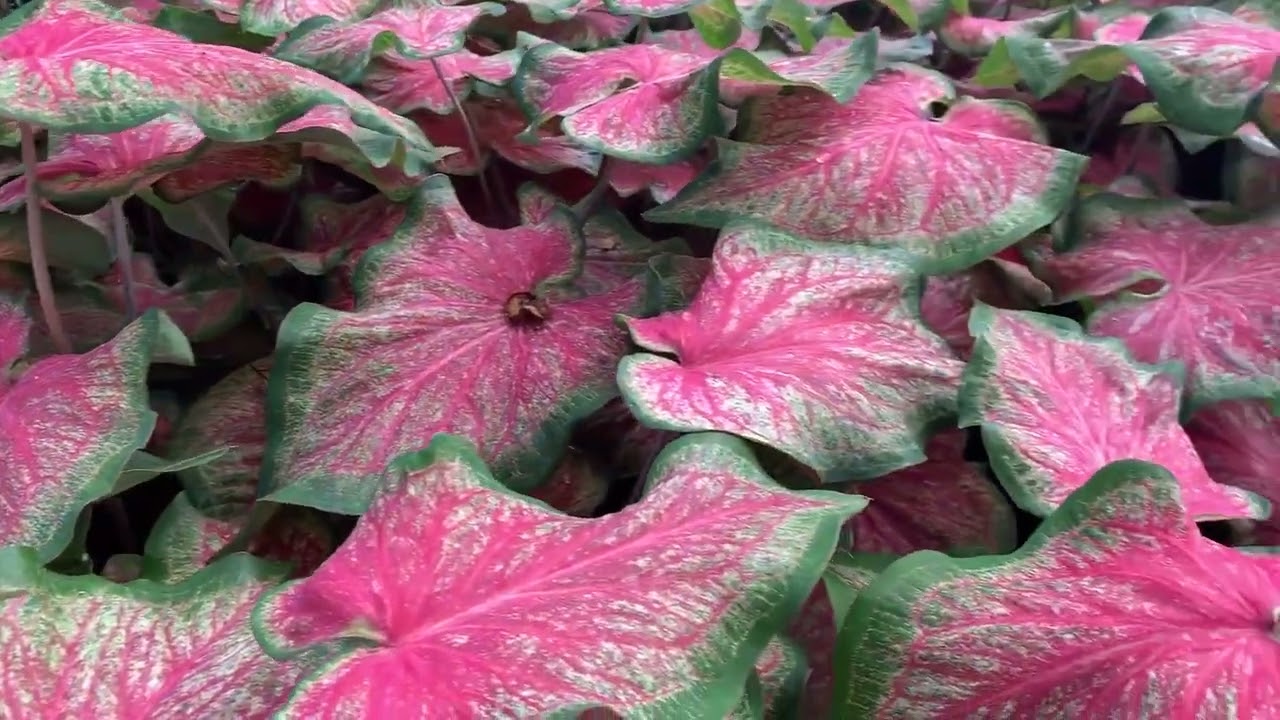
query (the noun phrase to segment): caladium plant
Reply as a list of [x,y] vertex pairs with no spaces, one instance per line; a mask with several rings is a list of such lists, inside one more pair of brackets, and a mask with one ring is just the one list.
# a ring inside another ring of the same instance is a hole
[[1276,702],[1280,435],[1279,14],[1265,1],[935,0],[504,0],[497,2],[334,0],[34,0],[0,16],[0,717],[811,718],[1102,717],[1143,720],[1271,717]]

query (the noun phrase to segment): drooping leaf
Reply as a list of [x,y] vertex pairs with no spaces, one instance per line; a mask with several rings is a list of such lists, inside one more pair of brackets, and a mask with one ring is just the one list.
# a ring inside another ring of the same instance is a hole
[[[645,18],[662,18],[698,10],[702,0],[604,0],[604,5],[612,14],[637,16]],[[772,3],[768,0],[734,0],[728,4],[733,6],[732,14],[748,29],[758,31],[762,29]],[[727,14],[729,8],[725,7],[720,11]]]
[[229,717],[264,720],[282,705],[306,665],[276,661],[264,654],[249,630],[248,617],[259,596],[280,578],[280,572],[245,556],[229,558],[175,588],[143,580],[120,585],[94,575],[63,577],[40,567],[42,558],[28,548],[0,547],[0,682],[7,690],[4,699],[5,716],[17,718],[160,717]]
[[[1280,418],[1267,401],[1255,399],[1226,400],[1207,406],[1195,414],[1187,426],[1187,432],[1211,477],[1218,481],[1255,492],[1274,503],[1280,503],[1280,424]],[[1254,530],[1257,545],[1280,546],[1280,519],[1271,518],[1258,522]]]
[[1102,194],[1084,200],[1063,252],[1041,253],[1032,268],[1052,287],[1059,302],[1089,298],[1094,301],[1086,326],[1091,334],[1121,338],[1140,361],[1154,363],[1175,360],[1186,364],[1190,399],[1193,406],[1228,398],[1280,394],[1280,245],[1275,242],[1280,216],[1273,214],[1235,225],[1210,225],[1198,218],[1180,201],[1147,200]]
[[505,11],[502,5],[488,2],[456,6],[427,3],[386,7],[367,17],[349,22],[340,22],[328,17],[312,18],[290,33],[274,50],[274,57],[317,70],[349,85],[360,81],[373,58],[391,52],[410,60],[424,60],[462,50],[467,29],[481,15],[500,15]]
[[836,687],[842,691],[838,704],[840,717],[1078,717],[1119,716],[1137,718],[1257,717],[1267,715],[1280,694],[1276,675],[1275,609],[1280,592],[1280,557],[1242,552],[1204,539],[1188,516],[1179,481],[1159,466],[1127,459],[1107,466],[1063,504],[1021,549],[1011,555],[957,560],[927,551],[897,561],[858,597],[841,634]]
[[758,658],[754,669],[761,686],[761,701],[763,716],[767,718],[779,718],[795,711],[800,702],[808,670],[803,649],[785,636],[779,635],[771,639]]
[[0,442],[0,503],[7,509],[0,518],[0,545],[23,545],[35,548],[42,561],[56,557],[70,539],[75,520],[84,506],[110,493],[120,472],[134,451],[145,447],[156,417],[149,408],[146,375],[153,358],[192,363],[190,346],[180,332],[165,315],[150,310],[108,342],[82,355],[61,355],[39,359],[15,374],[12,364],[26,349],[29,321],[19,303],[8,300],[0,310],[5,318],[2,366],[11,368],[0,386],[0,417],[7,418]]
[[[186,491],[178,494],[156,521],[146,542],[144,576],[169,584],[181,582],[198,573],[245,530],[250,520],[250,504],[223,509],[215,516],[194,507]],[[323,522],[308,508],[289,507],[276,511],[248,542],[247,549],[253,556],[290,564],[293,577],[303,577],[314,571],[333,550],[334,542]]]
[[776,51],[758,51],[750,55],[762,63],[768,73],[760,73],[760,66],[722,66],[721,100],[730,105],[739,105],[750,97],[777,93],[786,86],[778,84],[777,78],[781,77],[791,82],[820,88],[837,99],[845,100],[851,97],[871,78],[877,67],[879,34],[871,31],[841,42],[827,43],[811,52],[801,55],[789,55]]
[[1108,462],[1130,458],[1158,462],[1171,470],[1181,484],[1188,508],[1197,519],[1262,518],[1270,511],[1265,499],[1211,479],[1178,420],[1182,380],[1176,368],[1139,365],[1116,340],[1086,337],[1077,323],[1065,318],[977,305],[971,313],[971,329],[976,341],[960,394],[960,426],[981,426],[983,439],[995,473],[1016,504],[1031,513],[1046,516]]
[[[461,102],[471,97],[476,81],[502,86],[512,78],[519,63],[522,51],[516,50],[489,55],[480,55],[464,49],[432,60],[413,60],[391,53],[379,58],[371,64],[361,83],[361,88],[369,98],[395,112],[406,114],[416,110],[425,110],[442,116],[456,111],[450,95],[450,90]],[[434,71],[437,64],[441,70],[439,75]],[[449,86],[439,80],[441,74]]]
[[1211,8],[1174,7],[1163,10],[1152,17],[1139,42],[1125,44],[1123,51],[1138,67],[1147,86],[1151,89],[1164,116],[1173,123],[1195,132],[1211,135],[1228,136],[1243,124],[1272,79],[1280,51],[1280,31],[1266,25],[1256,24]]
[[1021,104],[960,98],[939,121],[930,117],[928,105],[953,101],[953,87],[943,76],[915,66],[898,65],[877,75],[844,106],[820,93],[802,90],[785,97],[760,98],[739,113],[737,135],[745,142],[719,141],[718,160],[673,200],[646,213],[650,220],[718,227],[735,218],[755,218],[802,237],[835,242],[895,246],[916,254],[931,272],[956,271],[974,264],[1052,221],[1068,202],[1087,159],[1043,144],[1044,134],[1033,114]]
[[[956,0],[883,0],[882,4],[891,11],[911,29],[917,32],[921,32],[933,29],[946,18],[950,9],[961,4]],[[836,0],[806,0],[812,5],[819,8],[832,7],[839,4]]]
[[0,32],[0,104],[4,116],[69,133],[106,133],[122,131],[172,112],[187,115],[210,140],[238,142],[262,140],[283,124],[320,104],[344,107],[354,125],[380,134],[405,152],[430,154],[431,148],[413,124],[373,104],[346,87],[297,66],[232,47],[198,45],[177,34],[132,21],[126,15],[95,0],[46,0],[8,21]]
[[613,369],[626,348],[626,337],[613,323],[614,314],[641,311],[647,306],[645,281],[641,277],[600,292],[583,293],[575,281],[581,271],[583,247],[565,210],[540,223],[502,231],[476,225],[459,205],[446,176],[433,176],[423,185],[395,236],[364,255],[355,278],[355,313],[344,313],[305,303],[294,309],[280,331],[269,396],[267,457],[263,473],[266,498],[347,513],[363,512],[381,471],[392,457],[418,447],[436,432],[454,432],[472,439],[504,480],[524,489],[537,484],[548,474],[567,441],[568,424],[598,409],[614,392]]
[[724,231],[717,245],[710,275],[688,309],[648,319],[625,319],[635,343],[649,351],[622,359],[617,380],[630,407],[643,422],[656,428],[682,431],[721,430],[771,446],[814,468],[824,482],[871,478],[924,461],[923,442],[954,410],[954,397],[961,366],[940,339],[925,329],[915,314],[912,301],[918,281],[911,268],[895,257],[859,247],[804,242],[774,231],[739,223]]
[[1023,18],[1004,20],[997,18],[952,14],[938,27],[937,36],[949,49],[967,56],[985,56],[999,39],[1014,36],[1033,42],[1032,38],[1044,38],[1055,32],[1069,16],[1068,10],[1060,8],[1039,13]]
[[413,116],[428,137],[436,142],[453,144],[463,149],[438,163],[440,171],[458,175],[475,175],[485,167],[492,153],[520,167],[542,174],[573,167],[594,175],[601,161],[599,153],[584,148],[552,127],[544,126],[533,132],[525,132],[527,122],[518,107],[506,100],[486,99],[481,101],[473,100],[463,105],[482,156],[477,159],[471,151],[470,138],[462,116],[456,113],[440,116],[417,113]]
[[1121,47],[1138,39],[1150,18],[1149,14],[1140,12],[1123,16],[1095,29],[1084,37],[1045,39],[1014,34],[998,40],[975,72],[972,80],[981,86],[1009,86],[1021,81],[1037,98],[1045,98],[1057,91],[1073,78],[1082,77],[1099,82],[1111,82],[1132,63]]
[[[541,715],[600,706],[628,716],[721,717],[733,707],[758,653],[801,603],[835,545],[836,529],[863,501],[825,492],[800,494],[784,491],[766,478],[742,442],[717,434],[684,439],[666,450],[654,466],[643,502],[598,520],[573,519],[503,489],[465,441],[438,435],[427,450],[397,461],[386,484],[343,547],[312,576],[265,596],[254,613],[254,631],[272,656],[283,658],[323,643],[329,660],[300,684],[282,717],[311,717],[344,706],[352,718],[382,717],[388,712],[469,716]],[[643,669],[643,682],[617,670],[620,663]]]
[[341,21],[347,21],[366,16],[374,11],[380,4],[377,0],[195,0],[203,5],[238,17],[241,25],[247,30],[262,35],[275,36],[289,31],[308,20],[319,17],[329,17]]
[[[51,267],[75,270],[89,276],[97,276],[107,271],[111,264],[110,243],[99,228],[80,217],[66,214],[49,207],[42,207],[41,211],[44,245],[48,262]],[[0,262],[30,264],[31,257],[25,212],[0,213]]]

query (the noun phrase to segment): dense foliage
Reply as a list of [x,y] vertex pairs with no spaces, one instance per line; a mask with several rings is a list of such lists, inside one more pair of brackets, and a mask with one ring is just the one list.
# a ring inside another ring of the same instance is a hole
[[0,688],[1,718],[968,718],[1254,719],[1280,713],[1280,524],[1271,513],[1280,486],[1280,5],[1232,0],[1193,6],[1141,0],[1071,5],[1000,0],[171,0],[44,0],[10,11],[0,24]]

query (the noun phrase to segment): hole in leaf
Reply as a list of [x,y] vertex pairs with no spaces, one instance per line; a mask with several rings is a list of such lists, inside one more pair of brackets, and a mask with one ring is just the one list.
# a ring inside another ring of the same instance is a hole
[[1142,297],[1152,297],[1160,295],[1164,292],[1167,287],[1167,283],[1162,279],[1158,278],[1145,278],[1140,280],[1128,289],[1130,294]]
[[550,307],[546,300],[526,292],[519,292],[510,296],[505,303],[504,312],[510,324],[524,326],[538,326],[545,322],[550,316]]
[[632,78],[625,78],[619,82],[616,88],[619,91],[627,89],[634,86],[638,84],[638,81]]
[[949,104],[942,101],[933,101],[927,106],[927,110],[933,119],[940,119],[946,114],[949,109]]

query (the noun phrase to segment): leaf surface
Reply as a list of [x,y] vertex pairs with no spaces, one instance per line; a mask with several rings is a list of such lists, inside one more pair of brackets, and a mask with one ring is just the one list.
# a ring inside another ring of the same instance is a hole
[[1204,539],[1187,515],[1178,480],[1158,466],[1127,459],[1107,466],[1062,505],[1021,549],[1010,555],[957,560],[927,551],[897,561],[857,598],[841,636],[836,687],[846,689],[838,703],[842,717],[1087,717],[1174,718],[1266,716],[1280,698],[1280,652],[1275,643],[1276,606],[1280,606],[1280,557],[1242,552]]
[[960,392],[960,426],[979,426],[995,473],[1016,504],[1031,513],[1046,516],[1107,463],[1130,458],[1162,463],[1180,480],[1189,510],[1197,519],[1262,518],[1270,512],[1266,501],[1245,491],[1212,481],[1178,420],[1182,381],[1175,369],[1138,364],[1115,340],[1090,338],[1070,319],[1026,312],[999,310],[980,304],[971,313],[971,327],[976,343]]
[[[737,134],[743,142],[718,140],[719,160],[671,201],[644,214],[649,220],[719,227],[736,218],[752,218],[813,240],[899,247],[919,257],[930,272],[954,271],[973,265],[1052,221],[1068,203],[1087,159],[1043,144],[1045,137],[1037,119],[1025,106],[1007,101],[954,100],[954,88],[943,76],[914,66],[898,65],[875,76],[850,102],[841,105],[824,94],[803,89],[790,95],[762,98],[739,113]],[[931,118],[926,108],[941,101],[951,107],[939,121]]]
[[[305,665],[271,660],[256,643],[247,622],[259,595],[279,579],[280,573],[246,556],[230,557],[178,586],[166,586],[144,580],[122,585],[91,575],[67,577],[44,570],[36,554],[25,548],[0,548],[0,683],[7,689],[0,701],[4,716],[16,718],[117,717],[226,717],[265,720],[284,702]],[[71,678],[95,679],[91,682],[73,682]]]
[[859,247],[802,242],[776,231],[741,224],[729,227],[717,243],[710,274],[688,309],[651,318],[625,320],[635,342],[649,352],[626,356],[618,368],[618,382],[630,407],[643,422],[657,428],[682,431],[723,430],[775,448],[814,468],[825,482],[871,478],[924,460],[923,442],[954,410],[954,395],[961,367],[942,341],[921,325],[911,299],[918,288],[913,270],[894,257]]
[[[437,436],[428,450],[402,459],[346,544],[310,578],[287,585],[263,599],[254,614],[254,631],[272,655],[283,658],[324,643],[330,658],[301,684],[282,717],[314,717],[333,707],[349,708],[350,717],[385,717],[387,713],[456,716],[531,716],[600,706],[628,716],[722,716],[734,706],[759,651],[802,602],[835,545],[836,527],[863,504],[860,499],[823,492],[801,494],[784,491],[766,477],[741,441],[717,434],[684,439],[666,450],[654,465],[645,497],[639,504],[597,520],[571,518],[502,489],[468,445],[453,436]],[[642,674],[616,672],[621,662]],[[509,667],[528,668],[513,677]]]
[[[11,369],[0,385],[0,418],[5,418],[5,429],[0,441],[0,544],[36,547],[40,560],[50,561],[68,544],[77,517],[84,506],[110,493],[120,473],[134,451],[145,447],[155,422],[155,413],[150,410],[146,379],[153,357],[191,362],[191,350],[182,334],[164,315],[151,310],[106,343],[82,355],[58,355],[37,360],[17,373]],[[31,321],[9,304],[4,308],[6,337],[3,346],[9,364],[25,349]]]
[[1280,394],[1280,245],[1274,241],[1280,229],[1280,214],[1231,225],[1210,225],[1198,218],[1179,201],[1156,201],[1097,194],[1083,202],[1065,252],[1041,254],[1033,268],[1053,289],[1060,302],[1088,298],[1095,301],[1087,320],[1089,333],[1120,338],[1141,362],[1179,361],[1187,366],[1188,389],[1193,406],[1225,398]]
[[[1196,413],[1187,426],[1187,431],[1210,476],[1218,481],[1255,492],[1274,503],[1280,502],[1280,419],[1266,401],[1255,399],[1238,399],[1211,404]],[[1254,529],[1258,545],[1280,546],[1280,519],[1270,518],[1259,522]]]
[[569,423],[591,414],[614,394],[613,369],[626,348],[626,336],[613,322],[614,314],[639,312],[648,306],[643,277],[597,292],[586,292],[575,282],[582,269],[583,246],[563,209],[542,223],[505,230],[485,229],[466,216],[445,176],[433,176],[423,185],[396,234],[364,256],[355,276],[355,313],[345,313],[305,303],[292,310],[281,330],[269,390],[267,457],[262,476],[266,498],[352,514],[362,512],[387,461],[417,447],[437,432],[452,432],[472,439],[504,480],[526,489],[545,479],[566,443]]

